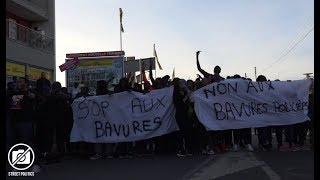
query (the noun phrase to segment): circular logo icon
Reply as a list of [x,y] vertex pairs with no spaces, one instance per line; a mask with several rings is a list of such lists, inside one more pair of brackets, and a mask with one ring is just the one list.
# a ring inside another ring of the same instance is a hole
[[21,143],[17,144],[12,147],[11,148],[8,153],[8,161],[9,163],[14,169],[19,170],[25,170],[32,166],[33,163],[35,158],[34,152],[31,147],[25,144],[24,144]]

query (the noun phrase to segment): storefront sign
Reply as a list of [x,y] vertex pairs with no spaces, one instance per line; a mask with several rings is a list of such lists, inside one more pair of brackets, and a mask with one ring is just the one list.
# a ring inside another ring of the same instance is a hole
[[21,77],[24,77],[25,75],[25,67],[26,66],[17,64],[6,62],[6,75]]
[[28,67],[28,75],[30,79],[38,80],[41,76],[41,74],[43,71],[46,75],[46,77],[50,82],[52,79],[52,72],[47,70],[36,68],[32,67]]
[[123,51],[109,51],[107,52],[96,52],[84,53],[80,53],[66,54],[66,58],[85,57],[93,57],[110,56],[124,56],[125,54],[125,52]]

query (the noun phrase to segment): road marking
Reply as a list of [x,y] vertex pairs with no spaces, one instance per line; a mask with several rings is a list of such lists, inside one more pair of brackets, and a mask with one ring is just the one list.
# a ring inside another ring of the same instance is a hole
[[[261,162],[265,165],[263,165],[261,166],[262,170],[267,174],[270,179],[271,180],[279,180],[281,179],[280,176],[273,171],[270,166],[267,165],[264,161],[260,161]],[[256,157],[255,157],[253,153],[249,153],[250,156],[258,161],[259,161]]]
[[215,155],[212,162],[207,166],[203,166],[201,167],[196,171],[187,177],[186,178],[186,179],[193,180],[216,179],[215,178],[221,177],[251,168],[264,165],[263,161],[259,161],[253,156],[252,156],[247,152],[231,152],[233,153],[228,153],[219,155]]
[[215,158],[216,158],[215,155],[210,155],[209,158],[208,158],[202,163],[195,168],[189,172],[184,176],[183,177],[182,179],[184,180],[189,178],[191,176],[198,171],[208,163]]
[[281,179],[279,175],[274,172],[270,167],[271,166],[269,166],[265,164],[266,165],[264,165],[261,167],[268,176],[269,176],[270,180],[280,180]]

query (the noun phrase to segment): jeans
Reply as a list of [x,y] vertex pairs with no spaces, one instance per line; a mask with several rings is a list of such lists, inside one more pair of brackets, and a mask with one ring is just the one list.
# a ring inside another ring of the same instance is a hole
[[278,147],[282,146],[283,144],[283,134],[284,126],[274,126],[273,129],[275,130],[277,142],[278,143]]
[[258,131],[259,145],[271,145],[272,143],[272,134],[271,127],[260,127],[262,128],[257,128]]

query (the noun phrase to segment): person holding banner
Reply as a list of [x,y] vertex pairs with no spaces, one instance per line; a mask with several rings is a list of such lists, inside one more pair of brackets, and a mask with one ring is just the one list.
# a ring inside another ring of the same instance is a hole
[[[179,157],[183,157],[187,155],[191,156],[192,154],[192,125],[191,121],[187,118],[189,104],[189,100],[190,92],[187,92],[187,89],[185,85],[184,87],[184,81],[177,78],[176,77],[173,81],[174,88],[173,101],[176,108],[176,115],[175,115],[177,123],[179,127],[180,131],[177,132],[177,156]],[[183,147],[183,139],[185,143],[185,147]]]
[[[271,127],[267,126],[269,127],[261,127],[257,128],[258,133],[259,145],[260,148],[265,151],[270,151],[272,148],[272,131]],[[259,75],[256,80],[258,82],[262,82],[267,81],[267,78],[264,76],[263,75]]]
[[[95,155],[91,157],[90,156],[90,160],[96,160],[101,158],[105,155],[107,155],[108,158],[112,158],[112,156],[113,144],[109,144],[98,143],[94,144],[94,149]],[[110,81],[110,80],[107,82],[103,80],[99,80],[101,81],[97,81],[97,85],[96,94],[97,96],[101,95],[105,95],[109,94],[108,88],[108,84]]]
[[[277,145],[278,151],[286,151],[283,145],[283,135],[284,127],[286,126],[274,126],[272,127],[276,134],[276,137],[278,145],[278,147]],[[278,79],[274,80],[277,81],[281,81]]]
[[[244,129],[240,129],[230,130],[228,135],[227,133],[228,138],[231,139],[233,133],[233,140],[234,138],[233,147],[233,151],[238,151],[240,145],[243,147],[247,148],[248,151],[253,152],[254,150],[251,143],[252,140],[251,135],[251,128],[242,128]],[[228,79],[233,79],[241,81],[245,79],[240,76],[240,75],[237,74],[233,76]],[[230,139],[229,141],[231,141]]]
[[[122,143],[117,143],[116,146],[116,156],[119,156],[120,160],[122,158],[128,157],[132,157],[133,153],[132,154],[133,146],[132,142],[127,142],[129,143],[124,142]],[[115,88],[115,89],[114,93],[118,93],[128,91],[128,92],[132,91],[132,90],[129,84],[129,80],[126,78],[121,78],[118,85]]]
[[[227,147],[227,146],[231,146],[231,136],[232,131],[228,130],[224,130],[226,131],[212,131],[211,134],[212,138],[214,142],[214,150],[217,152],[226,152],[228,148]],[[214,82],[219,82],[224,80],[226,78],[220,77],[221,69],[219,66],[215,66],[214,70],[214,74],[211,74],[203,70],[200,65],[199,60],[199,55],[201,51],[197,51],[196,53],[197,67],[200,73],[203,74],[204,78],[202,79],[203,85],[204,86]],[[197,76],[200,77],[200,75]]]
[[[196,149],[197,152],[202,155],[212,155],[214,154],[213,147],[212,139],[209,132],[207,131],[203,125],[203,124],[200,123],[195,112],[194,107],[194,103],[192,97],[190,100],[188,112],[188,117],[189,121],[191,121],[193,126],[192,131],[193,129],[194,138],[192,139],[194,143],[193,144],[193,149]],[[192,80],[188,80],[187,83],[187,87],[189,92],[192,93],[197,90],[197,88]],[[197,144],[195,143],[198,142]]]

